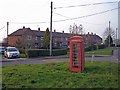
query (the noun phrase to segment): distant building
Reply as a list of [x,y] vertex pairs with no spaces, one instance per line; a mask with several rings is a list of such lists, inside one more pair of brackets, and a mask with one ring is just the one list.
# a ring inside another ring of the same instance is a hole
[[[9,35],[8,36],[8,45],[10,46],[14,46],[20,48],[42,48],[43,46],[43,39],[45,31],[40,31],[40,28],[37,29],[39,30],[31,30],[30,28],[26,28],[24,27],[20,29],[18,29],[18,30],[14,32]],[[69,43],[70,33],[64,33],[64,32],[63,30],[60,34],[60,32],[56,32],[56,31],[55,29],[52,33],[53,39],[53,47],[56,48],[61,47],[59,48],[68,47],[69,45]],[[85,45],[97,44],[101,44],[102,42],[102,38],[95,34],[93,34],[95,35],[91,34],[87,33],[89,34],[83,35],[82,36],[84,40]]]

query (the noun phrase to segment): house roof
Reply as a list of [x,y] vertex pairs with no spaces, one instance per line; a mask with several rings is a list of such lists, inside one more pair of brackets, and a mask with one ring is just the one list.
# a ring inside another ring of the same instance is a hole
[[[29,28],[23,28],[19,29],[16,31],[10,34],[9,36],[20,36],[25,35],[23,34],[29,30],[31,30],[34,35],[40,37],[42,36],[43,38],[45,31],[33,30],[32,30]],[[69,38],[70,36],[70,34],[69,33],[57,32],[52,32],[52,36],[54,37],[58,37],[58,38],[62,37],[66,37]],[[81,36],[86,37],[88,35],[91,37],[92,35],[94,39],[103,39],[101,37],[95,34],[86,34],[87,35],[83,35]]]
[[69,37],[69,33],[64,33],[56,32],[52,32],[53,37]]
[[34,34],[34,35],[39,37],[40,36],[44,36],[44,32],[46,31],[43,31],[31,30]]
[[[18,30],[10,34],[9,36],[21,36],[22,35],[29,30],[31,30],[34,34],[34,35],[39,37],[40,36],[44,36],[45,31],[33,30],[32,30],[29,28],[21,28],[23,29],[18,29]],[[53,37],[69,37],[69,35],[68,34],[70,33],[65,33],[57,32],[52,32]]]
[[10,34],[9,36],[20,36],[24,34],[26,32],[28,31],[26,30],[32,30],[29,28],[21,28],[23,29],[18,29],[18,30]]

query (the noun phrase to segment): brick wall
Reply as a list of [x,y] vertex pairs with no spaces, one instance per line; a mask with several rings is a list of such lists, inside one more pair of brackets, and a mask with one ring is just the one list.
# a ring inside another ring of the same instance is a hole
[[14,46],[15,47],[16,46],[16,42],[19,40],[22,40],[22,37],[20,36],[8,36],[8,46]]

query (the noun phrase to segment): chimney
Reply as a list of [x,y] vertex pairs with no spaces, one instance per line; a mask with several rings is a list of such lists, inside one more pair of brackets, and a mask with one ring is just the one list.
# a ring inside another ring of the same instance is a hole
[[40,31],[40,28],[38,28],[38,31]]
[[23,26],[23,30],[25,27],[26,26]]
[[28,28],[30,30],[31,30],[29,26]]
[[61,32],[64,33],[64,31]]
[[56,32],[55,28],[54,31],[55,32]]
[[93,32],[91,32],[91,35],[93,35]]
[[88,34],[89,36],[89,31]]

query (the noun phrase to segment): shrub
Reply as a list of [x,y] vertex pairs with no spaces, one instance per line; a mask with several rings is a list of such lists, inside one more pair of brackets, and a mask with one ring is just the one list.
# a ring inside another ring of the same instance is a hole
[[[46,49],[31,49],[27,51],[28,58],[29,57],[34,57],[45,56],[49,56],[50,51]],[[63,55],[67,54],[67,50],[65,49],[53,49],[52,53],[54,57],[55,56],[59,55]]]
[[105,47],[105,45],[103,44],[101,45],[100,46],[99,44],[98,49],[104,49]]
[[115,44],[112,44],[109,46],[114,47],[115,47]]
[[52,51],[53,56],[63,55],[67,54],[67,49],[57,49]]
[[90,46],[85,48],[85,51],[90,51],[98,49],[97,48],[97,46],[96,45],[92,45]]
[[92,50],[96,50],[97,48],[97,46],[95,45],[93,45],[91,46]]
[[20,58],[26,58],[28,56],[25,54],[20,54]]
[[25,54],[25,49],[19,49],[19,51],[21,54]]
[[85,50],[86,51],[91,51],[91,48],[90,47],[86,47]]

